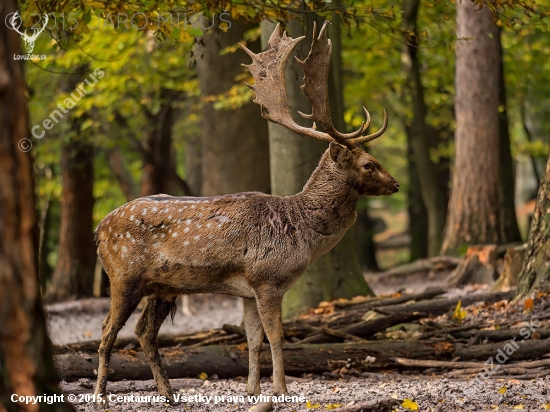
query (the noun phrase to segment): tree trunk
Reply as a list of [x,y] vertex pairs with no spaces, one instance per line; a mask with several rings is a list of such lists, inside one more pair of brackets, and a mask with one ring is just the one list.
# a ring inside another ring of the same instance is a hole
[[172,99],[171,92],[166,89],[162,89],[159,97],[160,101],[160,110],[155,114],[147,113],[150,125],[150,130],[146,133],[142,156],[143,162],[141,188],[141,196],[155,195],[160,193],[167,194],[173,194],[173,186],[170,185],[170,178],[171,172],[174,168],[174,159],[172,153],[172,129],[174,118],[174,112],[172,106]]
[[427,107],[424,98],[424,91],[421,78],[418,56],[417,16],[420,0],[408,0],[403,3],[403,17],[402,28],[408,33],[406,46],[403,52],[403,60],[407,76],[407,86],[412,98],[413,112],[413,117],[410,122],[410,141],[417,171],[420,191],[428,216],[428,251],[430,256],[438,255],[441,247],[446,216],[447,206],[445,199],[445,195],[438,186],[437,173],[435,166],[430,158],[429,152],[428,129],[426,122]]
[[94,177],[93,162],[93,149],[91,145],[81,140],[72,140],[62,148],[61,170],[63,187],[62,191],[60,237],[59,244],[58,260],[45,296],[47,302],[59,301],[92,296],[96,254],[93,239],[93,207],[94,203],[93,190]]
[[[58,381],[52,361],[51,346],[46,329],[45,317],[42,309],[38,279],[38,230],[36,214],[32,155],[19,149],[31,143],[25,84],[22,61],[13,59],[14,54],[21,54],[21,37],[3,23],[0,27],[0,225],[0,336],[0,409],[7,411],[70,410],[65,404],[16,404],[11,401],[11,394],[16,393],[22,396],[50,395],[58,392],[57,385]],[[7,0],[0,3],[0,21],[4,21],[17,10],[14,0]]]
[[499,179],[500,211],[501,210],[500,218],[502,243],[521,242],[522,238],[518,227],[515,206],[515,175],[513,161],[510,144],[510,137],[508,125],[506,90],[504,75],[504,69],[500,31],[498,36],[499,56],[499,108],[503,108],[499,113],[499,158],[500,170],[498,175]]
[[500,226],[499,168],[499,80],[500,48],[498,42],[498,27],[493,23],[491,11],[485,5],[481,10],[470,0],[457,3],[457,36],[458,40],[456,48],[456,97],[455,101],[456,119],[456,150],[451,199],[449,205],[449,213],[442,252],[446,254],[460,253],[466,245],[496,243],[501,243]]
[[[339,244],[326,255],[314,262],[285,296],[283,303],[283,318],[292,317],[310,308],[315,307],[322,301],[338,298],[350,298],[357,295],[372,294],[371,290],[365,282],[353,243],[352,232],[348,231]],[[273,195],[286,196],[300,192],[318,163],[322,153],[328,148],[325,143],[303,136],[299,136],[280,125],[269,123],[269,134],[271,165],[271,186]],[[309,122],[297,115],[297,111],[310,112],[310,106],[300,88],[304,73],[294,59],[290,59],[286,74],[286,88],[290,110],[298,124],[311,126]],[[292,38],[305,33],[308,37],[297,46],[297,54],[302,57],[307,56],[311,42],[312,28],[312,20],[308,20],[306,34],[299,20],[291,20],[287,28]],[[265,20],[262,24],[262,38],[266,43],[275,26]],[[333,110],[332,114],[336,125],[343,115],[341,111],[337,112]],[[335,86],[329,88],[334,94]]]
[[517,293],[519,299],[530,296],[537,292],[545,292],[550,291],[550,213],[548,212],[550,209],[550,155],[547,162],[545,174],[541,181],[536,206],[531,225],[526,255],[521,272],[518,278],[518,286]]
[[190,135],[192,136],[186,136],[185,163],[185,167],[186,179],[192,192],[196,196],[201,196],[202,180],[201,168],[202,150],[200,142],[200,136]]
[[[203,123],[201,143],[202,156],[201,175],[203,196],[209,196],[248,191],[270,192],[269,169],[269,147],[267,131],[267,122],[262,117],[256,104],[249,102],[234,110],[215,110],[213,102],[206,101],[207,97],[224,93],[236,84],[236,77],[243,73],[242,63],[249,63],[249,57],[240,49],[232,53],[220,55],[220,50],[241,41],[245,32],[254,26],[238,20],[232,22],[231,28],[226,32],[209,32],[202,37],[203,46],[196,49],[198,74],[200,82],[201,95],[203,99]],[[253,42],[248,47],[254,51],[259,51],[259,42]]]
[[421,194],[421,186],[418,168],[415,161],[415,157],[412,150],[413,140],[414,139],[410,131],[410,128],[406,128],[407,132],[408,146],[408,163],[409,185],[407,196],[408,201],[407,208],[409,221],[408,226],[411,240],[410,247],[410,262],[428,257],[429,232],[428,227],[429,226],[428,213]]
[[139,191],[130,171],[126,166],[126,162],[124,154],[119,147],[114,147],[107,150],[107,159],[109,166],[123,193],[128,202],[135,199],[139,196]]

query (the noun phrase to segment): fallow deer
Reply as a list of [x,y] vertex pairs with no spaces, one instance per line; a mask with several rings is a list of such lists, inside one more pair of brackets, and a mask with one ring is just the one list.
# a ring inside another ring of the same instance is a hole
[[[256,54],[242,46],[254,62],[247,66],[254,78],[255,103],[260,105],[262,115],[268,120],[280,124],[297,133],[327,142],[329,146],[302,191],[294,196],[280,197],[254,192],[212,197],[174,197],[166,195],[148,196],[131,201],[107,215],[98,226],[96,233],[99,256],[111,282],[111,307],[102,327],[96,395],[105,394],[109,361],[117,334],[143,297],[149,297],[135,331],[151,368],[160,394],[172,399],[172,390],[158,351],[156,339],[160,327],[169,313],[174,314],[176,297],[181,294],[204,293],[217,293],[241,296],[244,301],[244,319],[249,351],[249,372],[247,392],[252,395],[260,395],[260,352],[265,332],[270,343],[273,365],[273,390],[276,395],[287,394],[283,363],[283,333],[281,306],[283,296],[311,264],[335,246],[356,220],[356,205],[359,195],[390,195],[398,191],[399,185],[374,157],[364,151],[360,145],[381,136],[387,126],[386,111],[382,128],[372,135],[363,135],[371,120],[365,108],[367,120],[356,132],[345,134],[334,129],[329,108],[327,84],[331,50],[326,21],[317,37],[315,27],[310,53],[304,61],[298,60],[305,73],[302,89],[312,106],[312,114],[302,116],[315,122],[311,128],[301,126],[293,121],[288,105],[285,89],[285,67],[295,47],[304,37],[294,39],[280,32],[279,24],[270,37],[267,51]],[[322,126],[324,132],[316,129],[315,123]]]

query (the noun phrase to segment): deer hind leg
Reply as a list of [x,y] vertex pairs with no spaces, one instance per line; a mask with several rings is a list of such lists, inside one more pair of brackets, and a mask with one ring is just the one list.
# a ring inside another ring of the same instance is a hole
[[[106,389],[108,373],[108,367],[111,357],[112,348],[116,340],[117,335],[139,303],[142,296],[140,289],[129,290],[120,290],[115,287],[111,286],[111,303],[109,312],[102,325],[102,338],[99,349],[98,374],[95,393],[96,405],[98,407],[106,406]],[[99,400],[99,394],[102,398],[102,401]]]
[[171,403],[173,400],[173,395],[172,390],[165,368],[163,367],[158,349],[157,334],[163,322],[170,313],[173,316],[177,308],[175,301],[177,297],[166,298],[162,298],[155,296],[148,297],[146,305],[140,318],[136,326],[135,331],[151,369],[160,395],[165,396]]
[[275,395],[288,395],[285,381],[283,357],[283,346],[284,334],[282,320],[282,297],[270,290],[257,293],[257,306],[260,318],[271,347],[272,360],[273,364],[273,391]]
[[243,298],[244,310],[244,323],[248,345],[249,355],[249,373],[247,387],[248,394],[257,396],[261,394],[260,383],[260,354],[264,336],[264,332],[261,320],[258,312],[256,300],[252,299]]

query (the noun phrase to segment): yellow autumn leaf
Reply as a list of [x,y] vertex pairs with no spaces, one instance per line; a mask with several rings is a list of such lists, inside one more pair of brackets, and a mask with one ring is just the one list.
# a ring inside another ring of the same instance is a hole
[[461,301],[460,299],[457,303],[456,307],[453,314],[452,319],[458,321],[458,323],[462,322],[462,320],[466,317],[467,313],[467,311],[461,308]]
[[321,407],[320,403],[312,404],[311,403],[308,399],[306,402],[306,408],[313,409],[317,409]]
[[514,406],[510,409],[515,410],[524,410],[525,408],[526,407],[522,404],[519,404]]
[[506,387],[501,387],[498,391],[499,394],[503,394],[506,393],[507,389]]
[[402,402],[401,406],[407,409],[415,411],[418,411],[418,404],[412,400],[407,398]]
[[201,372],[198,377],[203,380],[205,380],[209,377],[208,376],[205,372]]
[[543,409],[550,410],[550,401],[547,402],[542,405],[542,407]]
[[325,407],[325,408],[330,410],[335,409],[342,407],[342,404],[327,404]]

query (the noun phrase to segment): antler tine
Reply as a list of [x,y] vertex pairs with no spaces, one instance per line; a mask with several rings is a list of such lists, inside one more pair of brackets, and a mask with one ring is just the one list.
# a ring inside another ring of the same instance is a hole
[[[384,116],[384,121],[382,127],[376,132],[372,134],[365,136],[358,137],[354,139],[349,140],[347,143],[355,147],[360,145],[371,141],[377,138],[382,135],[385,131],[388,125],[388,117],[385,108],[383,112]],[[367,128],[370,123],[370,116],[367,110],[363,107],[364,110],[367,116]]]
[[358,137],[365,131],[368,126],[363,123],[359,129],[351,133],[341,133],[334,128],[331,116],[328,95],[328,79],[332,48],[332,44],[327,35],[328,29],[329,21],[325,21],[317,37],[317,27],[314,21],[312,45],[310,51],[306,59],[302,61],[297,58],[304,71],[304,83],[301,87],[308,100],[312,106],[312,114],[306,114],[299,112],[302,117],[313,120],[322,126],[327,133],[340,143],[349,145],[348,140]]
[[248,68],[255,80],[255,85],[248,85],[256,94],[254,102],[260,105],[262,116],[268,120],[281,125],[296,133],[309,136],[327,142],[335,141],[329,134],[310,128],[304,127],[294,122],[289,109],[285,87],[285,71],[289,58],[297,44],[305,38],[304,36],[295,39],[287,36],[285,31],[281,36],[280,27],[278,23],[268,42],[268,49],[261,53],[256,54],[241,44],[242,49],[253,59],[252,64],[242,66]]

